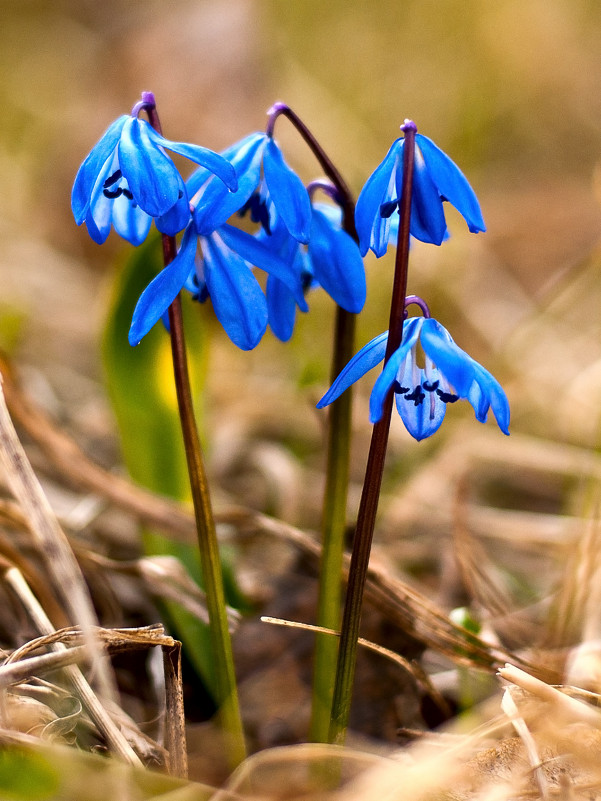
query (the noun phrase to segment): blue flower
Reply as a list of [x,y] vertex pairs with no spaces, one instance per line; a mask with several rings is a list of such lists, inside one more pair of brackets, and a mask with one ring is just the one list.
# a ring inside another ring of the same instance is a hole
[[[414,317],[404,321],[402,344],[389,358],[375,384],[370,397],[370,422],[375,423],[381,419],[385,400],[390,390],[394,390],[397,409],[409,433],[418,441],[430,436],[438,430],[444,418],[447,405],[466,398],[472,406],[478,421],[485,422],[490,408],[502,432],[508,434],[510,412],[507,398],[501,386],[488,371],[457,346],[446,329],[433,318]],[[330,404],[358,379],[384,359],[388,337],[387,331],[371,341],[349,362],[317,405],[321,409]],[[424,367],[418,366],[416,352],[419,343],[425,356]]]
[[187,184],[197,230],[199,234],[206,236],[226,222],[235,213],[249,208],[254,211],[255,221],[265,222],[267,218],[266,205],[269,196],[289,234],[298,241],[306,243],[309,238],[311,222],[311,205],[307,191],[301,180],[285,162],[278,145],[267,133],[253,133],[223,152],[223,156],[235,167],[238,178],[238,190],[229,194],[222,182],[216,180],[210,170],[200,168],[190,178]]
[[164,150],[169,150],[184,156],[219,178],[226,191],[238,189],[235,169],[221,156],[203,147],[168,140],[161,136],[145,121],[129,115],[122,115],[110,126],[82,164],[75,179],[72,192],[72,210],[78,226],[85,222],[92,239],[101,245],[107,239],[112,224],[120,235],[136,246],[145,239],[154,217],[161,233],[173,235],[185,228],[190,217],[189,202],[185,184],[174,164]]
[[[447,229],[443,206],[443,201],[448,201],[459,211],[466,221],[471,232],[481,232],[486,231],[477,197],[463,174],[454,162],[428,138],[416,133],[413,187],[411,209],[410,232],[412,236],[424,242],[440,245],[447,235]],[[368,179],[358,198],[355,218],[362,256],[371,248],[378,258],[387,251],[392,214],[398,209],[403,179],[403,153],[405,138],[399,138],[394,142],[385,158]]]
[[203,301],[210,297],[216,315],[230,339],[243,350],[250,350],[256,346],[265,332],[268,319],[267,300],[250,266],[259,267],[282,282],[302,309],[307,310],[299,278],[290,265],[250,234],[225,224],[207,235],[199,235],[193,218],[184,233],[178,254],[144,290],[134,310],[129,336],[130,345],[137,345],[163,315],[183,287],[189,289],[198,300]]
[[[366,282],[363,262],[357,244],[341,227],[341,211],[339,207],[328,204],[313,203],[308,246],[304,247],[289,234],[274,206],[270,203],[268,228],[264,225],[258,237],[285,260],[292,264],[304,289],[322,287],[339,306],[352,313],[360,313],[366,298]],[[292,334],[295,320],[296,302],[288,287],[274,276],[269,276],[266,289],[270,326],[275,336],[286,342]]]

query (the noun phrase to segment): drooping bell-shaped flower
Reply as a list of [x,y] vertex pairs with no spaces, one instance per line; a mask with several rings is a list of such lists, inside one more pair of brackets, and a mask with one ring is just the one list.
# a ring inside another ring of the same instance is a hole
[[[269,226],[263,225],[259,235],[260,240],[293,265],[305,290],[322,287],[339,306],[352,313],[359,313],[363,308],[366,297],[366,282],[363,261],[356,243],[341,227],[342,214],[338,206],[322,203],[313,203],[310,232],[307,246],[302,245],[289,234],[274,205],[269,203]],[[274,334],[282,341],[287,341],[292,334],[295,320],[296,303],[287,286],[273,276],[269,276],[266,291],[269,313],[269,324]]]
[[[447,230],[443,202],[448,201],[457,209],[464,218],[471,232],[482,232],[486,230],[477,198],[466,178],[454,162],[426,136],[416,133],[410,227],[411,235],[421,241],[440,245],[447,236]],[[398,209],[403,181],[403,151],[406,140],[402,137],[394,142],[384,159],[368,179],[357,200],[355,219],[362,255],[371,249],[378,258],[387,251],[392,216]]]
[[221,181],[215,180],[214,174],[208,169],[199,169],[190,178],[187,184],[197,230],[200,235],[207,235],[225,223],[234,214],[248,208],[254,210],[255,220],[265,222],[267,213],[265,209],[268,195],[289,234],[298,241],[305,243],[309,240],[311,221],[311,205],[307,191],[301,180],[286,163],[279,147],[273,138],[265,133],[255,133],[246,137],[223,152],[223,156],[234,166],[238,177],[238,190],[229,194]]
[[221,153],[237,172],[238,184],[236,191],[230,191],[209,168],[199,167],[185,183],[191,214],[177,257],[154,279],[141,296],[134,312],[129,338],[131,344],[137,344],[163,315],[179,291],[185,287],[200,301],[210,298],[216,315],[230,338],[240,349],[249,350],[256,346],[265,332],[268,320],[268,302],[251,268],[258,267],[268,273],[268,286],[277,283],[285,294],[288,305],[306,311],[301,272],[295,265],[292,250],[284,252],[268,241],[240,230],[226,222],[235,214],[250,212],[254,221],[261,223],[261,231],[271,235],[267,200],[280,221],[282,234],[298,249],[298,243],[308,241],[311,228],[312,211],[308,193],[301,181],[285,162],[277,144],[269,134],[255,132]]
[[[402,342],[399,348],[391,354],[373,388],[370,398],[370,422],[375,423],[381,419],[385,399],[390,391],[394,391],[397,409],[409,433],[418,441],[433,435],[442,424],[448,404],[465,398],[472,405],[477,421],[485,422],[490,408],[502,432],[508,434],[510,415],[509,405],[504,391],[493,375],[457,346],[446,329],[433,318],[414,317],[404,321]],[[389,335],[386,331],[364,346],[345,367],[317,405],[320,409],[330,404],[355,382],[384,359]],[[417,364],[417,349],[419,343],[426,359],[423,367]]]
[[210,298],[216,315],[230,339],[243,350],[250,350],[256,346],[265,332],[268,320],[267,303],[264,293],[251,268],[258,267],[283,283],[301,309],[307,310],[299,278],[292,266],[250,234],[227,224],[205,236],[199,234],[193,218],[185,231],[177,257],[158,274],[143,292],[135,308],[129,335],[130,345],[136,345],[163,316],[179,292],[184,288],[189,289],[198,301]]
[[72,210],[78,226],[85,222],[92,239],[101,245],[107,239],[112,224],[120,235],[134,245],[138,245],[145,239],[153,218],[162,233],[173,235],[184,229],[190,217],[189,202],[185,184],[173,162],[165,151],[175,152],[202,166],[222,184],[226,193],[238,189],[235,168],[223,157],[206,148],[190,144],[170,141],[161,136],[149,123],[132,113],[118,118],[107,130],[82,164],[75,179],[72,192]]

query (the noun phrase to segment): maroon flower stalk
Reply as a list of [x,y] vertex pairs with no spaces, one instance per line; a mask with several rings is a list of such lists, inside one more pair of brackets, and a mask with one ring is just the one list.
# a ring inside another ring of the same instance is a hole
[[[195,514],[202,571],[204,579],[212,647],[216,670],[216,700],[226,739],[225,747],[234,766],[240,763],[246,756],[246,751],[239,705],[231,642],[228,625],[220,557],[209,489],[193,406],[186,351],[180,294],[168,308],[173,366],[178,405]],[[162,136],[162,132],[153,92],[142,92],[142,99],[132,110],[132,114],[143,110],[147,113],[150,125]],[[175,237],[162,234],[163,257],[165,266],[171,263],[177,254]]]
[[[343,744],[349,719],[356,663],[357,642],[359,634],[363,595],[365,585],[382,480],[393,402],[393,394],[391,390],[386,399],[381,420],[373,426],[371,441],[353,545],[341,632],[329,734],[330,742]],[[389,334],[384,364],[401,345],[407,288],[410,220],[412,194],[416,125],[407,119],[402,127],[405,137],[403,156],[403,180],[399,211],[400,217],[389,325]]]

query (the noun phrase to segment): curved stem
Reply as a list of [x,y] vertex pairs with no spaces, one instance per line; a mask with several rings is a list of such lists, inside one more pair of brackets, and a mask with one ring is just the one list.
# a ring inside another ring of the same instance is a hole
[[[352,406],[352,393],[348,390],[330,406],[328,419],[326,478],[321,526],[322,544],[317,615],[317,624],[324,628],[338,630],[340,626],[342,594],[342,567],[347,519],[347,512]],[[333,186],[334,192],[322,181],[314,182],[313,186],[328,192],[343,211],[342,227],[354,240],[358,241],[354,220],[355,202],[348,185],[315,137],[296,113],[284,103],[276,103],[268,112],[267,135],[272,136],[276,119],[281,116],[288,118],[311,150]],[[338,651],[338,639],[319,633],[316,637],[313,682],[313,694],[310,739],[317,742],[328,742],[334,685],[333,681]],[[331,383],[335,379],[354,354],[356,316],[337,305],[334,329],[334,342],[331,367]]]
[[[361,618],[362,603],[386,454],[393,400],[392,389],[386,399],[381,420],[374,425],[359,510],[349,572],[335,681],[329,737],[331,742],[341,744],[344,740],[349,719],[356,663],[357,643]],[[405,135],[403,163],[403,182],[399,212],[400,218],[389,326],[389,334],[385,360],[401,345],[408,272],[409,237],[416,125],[406,120],[403,128]]]
[[[180,297],[179,293],[168,310],[169,317],[172,357],[176,391],[197,530],[202,571],[204,580],[210,632],[216,677],[216,699],[226,741],[225,745],[232,767],[237,765],[247,756],[239,705],[231,640],[228,625],[220,555],[208,483],[200,441],[194,413],[187,358]],[[161,127],[153,96],[149,93],[144,93],[142,99],[143,109],[147,112],[150,124],[162,135]],[[170,264],[178,253],[174,237],[162,234],[164,265]]]
[[268,124],[265,132],[272,137],[276,119],[280,116],[284,116],[289,119],[309,147],[327,176],[336,187],[339,193],[339,203],[343,212],[343,229],[357,240],[354,222],[354,201],[351,191],[338,170],[321,146],[316,138],[297,114],[285,103],[276,102],[268,112]]

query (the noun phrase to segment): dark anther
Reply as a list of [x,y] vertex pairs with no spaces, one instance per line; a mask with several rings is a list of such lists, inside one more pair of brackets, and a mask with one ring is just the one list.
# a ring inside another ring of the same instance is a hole
[[271,236],[271,230],[269,213],[267,207],[265,203],[261,203],[260,206],[258,215],[260,224],[261,224],[267,234]]
[[423,402],[425,398],[425,393],[421,390],[421,385],[417,385],[412,393],[405,395],[405,400],[413,401],[415,406],[419,405]]
[[398,206],[398,200],[393,200],[381,204],[380,209],[380,216],[383,218],[389,218]]
[[313,275],[311,271],[304,268],[301,272],[301,285],[304,293],[311,287],[313,281]]
[[438,379],[431,384],[425,381],[422,383],[422,387],[425,391],[432,392],[438,389],[439,383]]
[[118,169],[108,178],[104,181],[103,187],[106,188],[111,186],[122,178],[122,173],[120,169]]
[[266,204],[261,196],[259,192],[255,192],[239,210],[238,215],[243,218],[249,210],[252,222],[261,224],[267,234],[270,235],[271,231],[269,215]]
[[398,394],[403,395],[408,392],[410,391],[410,387],[406,387],[402,386],[398,380],[395,380],[392,387],[395,393]]
[[110,199],[114,199],[120,196],[125,190],[120,187],[116,187],[118,188],[114,190],[107,189],[107,188],[103,189],[103,195]]
[[436,393],[441,399],[444,403],[453,403],[459,400],[459,396],[455,394],[445,392],[437,388]]
[[134,201],[133,200],[133,196],[130,190],[126,188],[123,188],[123,195],[130,200]]

